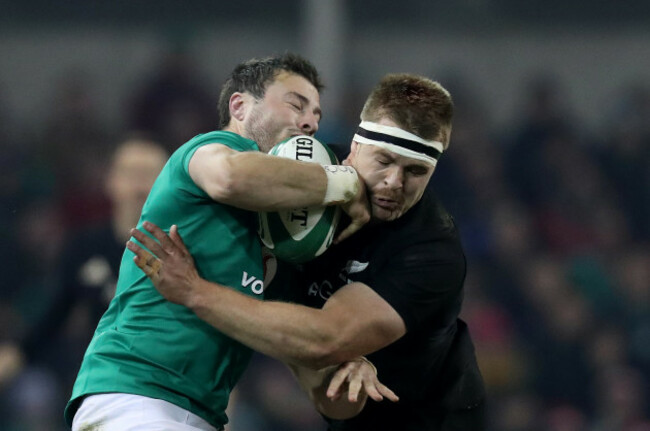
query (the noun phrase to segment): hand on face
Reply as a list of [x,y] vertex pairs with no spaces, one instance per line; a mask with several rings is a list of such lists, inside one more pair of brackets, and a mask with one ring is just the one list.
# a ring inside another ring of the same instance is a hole
[[368,199],[371,206],[372,219],[379,221],[391,221],[400,217],[421,199],[423,193],[433,172],[433,168],[429,165],[420,161],[393,153],[385,149],[371,145],[363,145],[353,141],[350,155],[347,160],[356,170],[367,186]]
[[[336,244],[346,239],[356,232],[371,220],[371,210],[366,193],[366,187],[364,182],[359,175],[359,185],[357,189],[357,193],[352,199],[341,206],[342,210],[350,217],[351,221],[338,235],[333,242]],[[341,163],[344,165],[349,165],[348,158]]]

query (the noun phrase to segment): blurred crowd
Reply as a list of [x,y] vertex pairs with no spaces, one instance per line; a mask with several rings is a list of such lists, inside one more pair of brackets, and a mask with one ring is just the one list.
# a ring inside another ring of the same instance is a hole
[[[506,124],[495,125],[490,116],[490,103],[477,98],[472,88],[480,83],[433,76],[451,91],[457,107],[451,146],[440,162],[431,182],[460,226],[469,266],[462,317],[468,322],[489,392],[490,431],[650,431],[650,89],[645,82],[630,82],[603,110],[600,125],[587,127],[580,120],[580,106],[568,106],[570,90],[551,75],[531,76],[526,87],[521,88],[519,113]],[[168,56],[124,104],[122,130],[109,129],[83,73],[69,74],[56,84],[49,114],[22,125],[12,120],[12,110],[0,96],[0,218],[0,259],[5,265],[0,286],[0,345],[13,346],[14,361],[3,360],[0,349],[0,365],[12,363],[16,371],[0,385],[0,429],[9,431],[64,430],[62,413],[82,356],[105,302],[109,299],[126,234],[119,226],[135,222],[147,188],[116,195],[110,179],[144,172],[142,166],[123,167],[115,152],[124,141],[147,141],[151,146],[143,154],[169,153],[192,136],[215,129],[217,89],[205,85],[201,75],[181,53]],[[324,430],[324,424],[280,363],[256,354],[230,405],[230,431]],[[325,142],[350,140],[359,118],[352,108],[316,134]],[[122,187],[150,185],[150,177],[129,177]],[[358,109],[365,95],[354,89],[347,92]],[[117,224],[118,207],[128,201],[132,207]],[[159,166],[149,161],[153,178]]]

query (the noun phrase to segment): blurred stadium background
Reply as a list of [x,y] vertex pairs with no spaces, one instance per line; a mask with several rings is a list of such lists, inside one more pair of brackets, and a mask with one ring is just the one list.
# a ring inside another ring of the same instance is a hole
[[[10,342],[27,333],[62,286],[55,282],[63,243],[77,231],[107,218],[110,210],[101,181],[112,150],[122,135],[135,130],[149,133],[171,150],[198,133],[212,130],[216,122],[215,105],[221,81],[235,64],[250,57],[293,51],[307,56],[320,68],[327,85],[322,101],[325,114],[318,137],[325,142],[350,142],[365,95],[385,72],[416,72],[432,77],[451,90],[457,106],[451,145],[432,181],[460,226],[470,265],[463,316],[470,326],[489,391],[490,431],[650,431],[650,1],[550,0],[365,1],[355,0],[216,1],[212,0],[173,1],[0,0],[0,257],[4,267],[0,281],[0,342]],[[82,300],[56,334],[47,337],[22,373],[0,388],[0,431],[63,430],[62,413],[91,325]],[[270,430],[324,430],[322,423],[281,364],[257,355],[234,397],[229,431]]]

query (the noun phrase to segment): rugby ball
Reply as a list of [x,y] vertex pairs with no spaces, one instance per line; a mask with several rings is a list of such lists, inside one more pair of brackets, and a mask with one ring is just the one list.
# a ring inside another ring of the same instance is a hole
[[[273,212],[259,212],[259,233],[261,240],[266,247],[270,249],[277,259],[293,263],[301,263],[306,262],[320,255],[331,245],[340,217],[341,210],[339,206],[320,206]],[[270,155],[326,165],[338,164],[338,160],[332,151],[324,144],[309,136],[295,136],[274,146],[269,152]]]

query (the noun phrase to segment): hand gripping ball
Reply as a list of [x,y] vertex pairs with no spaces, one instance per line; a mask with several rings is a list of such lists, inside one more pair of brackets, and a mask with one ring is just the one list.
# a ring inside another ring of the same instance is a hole
[[[275,212],[259,212],[259,235],[264,245],[270,249],[277,259],[293,263],[301,263],[306,262],[320,255],[331,245],[340,217],[340,206],[318,206]],[[269,153],[271,155],[326,165],[338,164],[338,160],[332,151],[324,144],[309,136],[295,136],[274,146]]]

